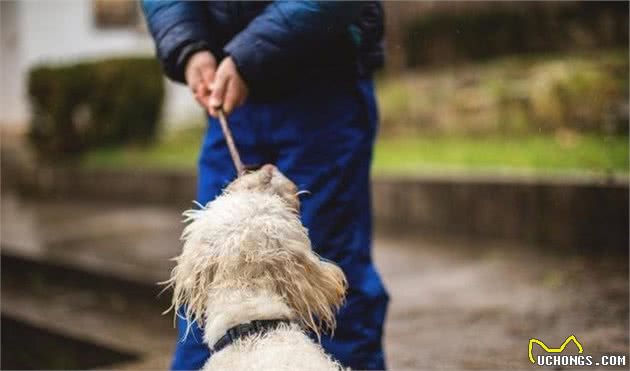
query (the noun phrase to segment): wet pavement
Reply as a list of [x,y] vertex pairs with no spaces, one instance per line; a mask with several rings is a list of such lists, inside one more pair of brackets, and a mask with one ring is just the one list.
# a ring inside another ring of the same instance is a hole
[[[535,337],[552,346],[558,346],[570,335],[576,335],[587,354],[628,354],[628,256],[608,256],[605,250],[595,256],[581,256],[571,252],[500,242],[426,239],[416,235],[403,237],[376,233],[374,256],[392,298],[388,316],[385,343],[389,367],[393,369],[533,369],[527,358],[528,339]],[[161,316],[165,301],[151,300],[158,288],[153,284],[168,277],[172,262],[168,260],[179,252],[180,211],[167,207],[61,200],[26,201],[3,193],[0,232],[3,257],[53,265],[62,270],[88,272],[87,278],[53,279],[51,275],[25,269],[6,270],[3,263],[2,290],[2,312],[16,319],[61,333],[69,334],[100,344],[138,354],[141,360],[112,367],[135,369],[167,368],[174,339],[171,315]],[[141,295],[113,284],[107,286],[92,284],[90,276],[115,278],[146,289],[151,294]]]
[[527,345],[530,338],[538,338],[553,347],[559,346],[570,334],[575,334],[589,354],[613,353],[628,354],[628,280],[627,257],[585,257],[566,255],[553,255],[549,252],[525,246],[514,246],[504,243],[479,245],[457,241],[404,240],[380,238],[377,242],[376,259],[392,294],[392,302],[387,329],[386,346],[391,368],[412,369],[532,369],[527,357]]

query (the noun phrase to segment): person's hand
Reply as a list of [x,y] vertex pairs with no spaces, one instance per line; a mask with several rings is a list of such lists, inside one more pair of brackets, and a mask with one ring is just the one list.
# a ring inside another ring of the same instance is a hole
[[216,73],[216,58],[208,51],[200,51],[193,54],[187,61],[185,72],[185,78],[188,86],[191,90],[196,100],[205,110],[209,111],[209,101],[211,93],[210,88],[214,81]]
[[218,115],[217,110],[221,106],[227,115],[234,109],[244,103],[248,94],[248,88],[245,82],[240,75],[234,62],[231,57],[226,57],[220,64],[216,72],[213,83],[211,86],[211,93],[209,103],[209,114],[215,117]]

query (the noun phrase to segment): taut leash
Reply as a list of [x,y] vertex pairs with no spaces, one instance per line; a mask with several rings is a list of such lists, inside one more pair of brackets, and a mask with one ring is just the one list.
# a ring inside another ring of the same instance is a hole
[[230,129],[224,112],[222,107],[217,108],[218,117],[230,154],[233,162],[237,172],[237,177],[243,176],[245,172],[245,168],[240,158],[239,153],[237,149]]

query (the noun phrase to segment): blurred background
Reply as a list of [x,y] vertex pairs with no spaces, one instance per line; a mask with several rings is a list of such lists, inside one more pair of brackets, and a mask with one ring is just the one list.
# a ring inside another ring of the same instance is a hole
[[[629,113],[628,2],[492,2],[385,2],[387,65],[376,77],[381,124],[373,166],[373,195],[376,230],[374,256],[392,297],[385,338],[389,367],[396,369],[528,369],[527,343],[533,337],[557,347],[570,335],[576,335],[587,354],[628,354],[628,257]],[[0,103],[1,163],[2,369],[58,369],[107,368],[158,369],[167,367],[175,338],[171,315],[160,315],[168,306],[170,292],[159,296],[157,283],[167,277],[180,246],[181,211],[190,207],[195,194],[195,166],[205,126],[204,116],[185,88],[164,80],[137,2],[104,0],[16,1],[0,1],[1,28]]]

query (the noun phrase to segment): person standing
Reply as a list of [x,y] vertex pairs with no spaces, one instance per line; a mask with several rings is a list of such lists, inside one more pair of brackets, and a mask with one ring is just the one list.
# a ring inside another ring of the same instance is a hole
[[[315,250],[319,255],[338,264],[346,274],[349,285],[347,303],[339,310],[334,337],[325,336],[320,340],[324,349],[346,367],[357,369],[385,369],[385,361],[382,342],[384,324],[389,297],[371,258],[372,230],[369,175],[378,117],[371,72],[383,65],[383,9],[379,2],[326,2],[304,1],[242,2],[158,1],[143,0],[142,6],[162,67],[169,79],[187,84],[196,100],[209,113],[209,123],[199,158],[198,201],[204,205],[217,196],[225,185],[236,176],[225,141],[216,120],[218,106],[226,112],[244,164],[273,163],[301,189],[310,191],[302,200],[301,215]],[[180,317],[178,321],[179,335],[171,369],[200,369],[211,354],[203,340],[202,330],[194,324],[186,337],[187,320]]]

